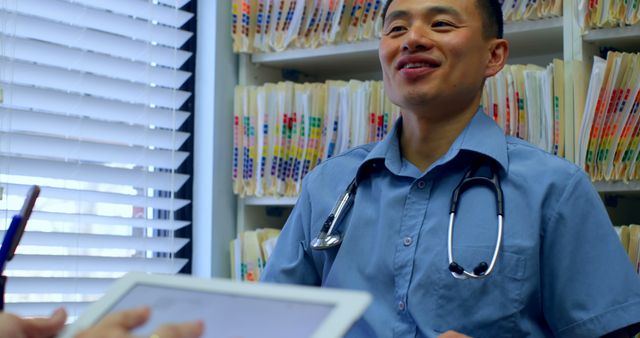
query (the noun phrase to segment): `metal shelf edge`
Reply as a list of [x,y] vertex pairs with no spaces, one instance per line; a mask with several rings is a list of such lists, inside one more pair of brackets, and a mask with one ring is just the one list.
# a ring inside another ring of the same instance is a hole
[[247,197],[241,198],[246,206],[293,206],[297,201],[297,197],[258,197],[252,196],[254,197]]
[[377,51],[378,47],[378,39],[349,43],[344,43],[324,46],[313,49],[292,49],[281,52],[275,52],[257,53],[252,55],[252,62],[255,63],[267,64],[275,62],[280,62],[292,60],[297,60],[317,58],[353,54],[354,52],[363,53],[369,52],[373,53]]
[[597,181],[593,183],[596,188],[598,192],[604,192],[602,193],[611,192],[622,192],[620,193],[629,192],[640,192],[640,181],[632,181],[628,182],[620,181]]
[[640,25],[636,25],[632,26],[620,27],[614,28],[610,28],[594,29],[588,32],[582,39],[586,42],[596,42],[613,39],[631,38],[635,37],[640,39]]
[[507,35],[525,32],[532,32],[546,30],[550,29],[557,28],[561,29],[563,24],[563,17],[555,17],[553,18],[542,19],[536,20],[528,20],[512,22],[505,22],[504,30],[504,34]]

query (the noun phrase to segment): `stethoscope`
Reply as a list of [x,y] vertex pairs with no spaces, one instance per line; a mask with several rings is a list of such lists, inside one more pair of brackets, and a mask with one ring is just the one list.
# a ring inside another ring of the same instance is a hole
[[[469,278],[476,279],[487,277],[493,270],[498,257],[503,235],[503,220],[504,216],[503,197],[500,181],[493,163],[479,160],[472,164],[452,193],[448,232],[448,259],[450,272],[456,279],[465,279]],[[498,222],[498,231],[490,265],[483,261],[476,265],[472,272],[468,271],[455,261],[453,253],[453,232],[455,217],[458,207],[458,202],[463,192],[474,186],[482,185],[493,189],[496,198]],[[362,173],[368,170],[362,170],[357,173],[355,177],[335,204],[317,236],[311,242],[311,247],[316,250],[325,250],[342,244],[343,237],[336,228],[353,203],[359,182],[362,180]],[[490,169],[490,177],[478,176],[478,172],[484,165]]]

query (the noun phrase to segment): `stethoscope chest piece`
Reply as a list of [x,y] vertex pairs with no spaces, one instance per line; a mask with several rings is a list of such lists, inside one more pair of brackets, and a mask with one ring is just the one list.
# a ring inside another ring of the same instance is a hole
[[310,243],[312,249],[319,250],[325,250],[340,245],[342,241],[342,236],[335,228],[341,221],[345,213],[353,203],[357,186],[357,182],[355,178],[349,185],[345,192],[343,193],[325,221],[318,235]]
[[315,238],[311,241],[311,248],[318,250],[323,250],[331,248],[340,245],[342,241],[342,237],[340,233],[336,231],[336,232],[329,234],[326,232],[321,233]]

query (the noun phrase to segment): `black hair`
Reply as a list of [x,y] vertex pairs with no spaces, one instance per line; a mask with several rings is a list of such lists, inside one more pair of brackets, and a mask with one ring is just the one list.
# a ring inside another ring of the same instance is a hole
[[[503,38],[504,25],[503,18],[502,8],[499,0],[475,0],[481,13],[483,20],[483,35],[487,38]],[[388,9],[393,0],[388,0],[382,10],[382,14],[383,24]]]

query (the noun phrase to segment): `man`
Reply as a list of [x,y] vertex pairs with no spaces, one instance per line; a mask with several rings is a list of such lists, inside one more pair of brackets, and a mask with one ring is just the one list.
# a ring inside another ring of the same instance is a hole
[[[381,143],[357,147],[322,163],[305,178],[301,195],[281,235],[262,279],[266,281],[365,290],[375,298],[361,321],[349,332],[348,337],[433,337],[452,330],[469,336],[486,337],[560,336],[565,337],[630,336],[640,321],[640,282],[618,240],[604,208],[588,177],[574,165],[505,134],[479,109],[484,80],[501,70],[508,56],[508,43],[502,39],[502,13],[498,0],[394,0],[386,3],[379,53],[386,93],[390,100],[402,108],[402,117]],[[449,264],[448,237],[452,193],[470,167],[481,164],[474,176],[498,176],[504,199],[504,229],[500,248],[494,268],[478,267],[476,275],[491,272],[483,278],[458,279],[462,266],[470,272],[482,261],[491,263],[498,231],[497,203],[492,184],[469,187],[461,194],[456,214],[451,253],[457,265]],[[352,208],[337,225],[343,236],[342,245],[317,251],[310,246],[336,202],[355,176],[358,184]]]
[[[39,318],[27,319],[5,312],[0,312],[0,338],[47,338],[54,337],[63,329],[67,316],[64,309],[58,309],[49,318]],[[91,338],[114,337],[122,338],[135,337],[129,332],[148,321],[151,312],[147,307],[142,307],[113,313],[107,316],[95,325],[83,331],[75,337],[80,338]],[[158,328],[152,337],[173,338],[196,338],[202,335],[204,329],[202,321],[164,325]]]

